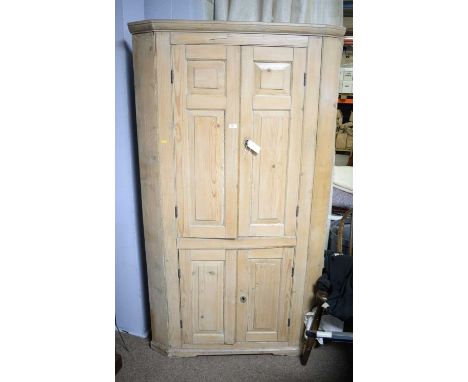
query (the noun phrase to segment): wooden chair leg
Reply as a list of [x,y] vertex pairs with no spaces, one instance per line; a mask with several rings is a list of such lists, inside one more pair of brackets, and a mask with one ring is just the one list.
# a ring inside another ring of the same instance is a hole
[[[327,300],[328,294],[322,291],[318,291],[316,295],[316,300],[318,303],[314,318],[312,322],[311,329],[317,331],[320,325],[321,319],[324,309],[322,305]],[[318,344],[317,338],[309,337],[303,342],[303,347],[300,358],[301,363],[304,367],[307,363],[312,349],[317,348]]]
[[301,353],[300,360],[301,364],[304,366],[307,364],[311,351],[314,346],[316,341],[315,338],[310,337],[305,340],[303,344],[303,348]]

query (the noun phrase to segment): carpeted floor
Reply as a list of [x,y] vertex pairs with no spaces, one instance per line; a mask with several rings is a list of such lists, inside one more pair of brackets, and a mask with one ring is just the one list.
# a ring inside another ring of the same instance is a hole
[[224,382],[239,381],[253,382],[274,381],[292,381],[341,382],[352,381],[352,345],[348,344],[329,343],[312,351],[307,366],[302,366],[298,357],[288,356],[260,355],[202,356],[187,358],[168,358],[151,349],[148,340],[122,333],[125,342],[130,351],[126,351],[116,331],[116,351],[121,354],[123,361],[123,367],[116,376],[116,382],[129,381],[133,382],[160,381],[169,382],[176,381],[180,382],[187,381],[193,382],[200,381],[220,381]]

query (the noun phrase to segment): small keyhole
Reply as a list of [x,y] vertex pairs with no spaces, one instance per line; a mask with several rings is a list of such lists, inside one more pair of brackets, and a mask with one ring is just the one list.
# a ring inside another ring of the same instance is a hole
[[241,296],[240,299],[241,303],[245,303],[247,299],[246,298],[245,296]]

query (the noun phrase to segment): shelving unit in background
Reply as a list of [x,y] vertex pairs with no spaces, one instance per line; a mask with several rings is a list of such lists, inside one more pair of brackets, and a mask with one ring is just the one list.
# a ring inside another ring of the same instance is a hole
[[338,104],[353,104],[353,98],[342,98],[342,95],[340,95],[340,97],[338,99]]
[[[344,24],[347,29],[346,34],[344,37],[343,52],[342,67],[345,68],[352,63],[353,39],[353,27],[352,23],[353,9],[353,2],[351,1],[345,0],[343,4],[344,18]],[[352,84],[347,83],[347,86],[343,81],[343,86],[339,85],[341,91],[349,89],[352,92],[346,93],[340,93],[338,97],[338,107],[341,111],[343,116],[343,123],[348,122],[353,109],[353,92]],[[342,124],[339,130],[337,126],[337,137],[340,136],[336,143],[335,153],[348,156],[352,153],[352,130],[346,129]],[[342,78],[344,81],[347,76],[345,71]],[[341,157],[340,160],[343,161],[347,158]],[[346,81],[350,81],[347,78]]]
[[[343,24],[347,29],[344,37],[342,66],[346,64],[352,63],[353,41],[353,0],[343,0]],[[345,130],[343,127],[339,132],[337,128],[337,137],[340,131],[340,136],[338,142],[339,143],[338,148],[334,148],[337,155],[337,164],[342,165],[349,164],[352,151],[352,135],[343,134]],[[337,101],[338,107],[341,111],[343,115],[343,123],[348,122],[353,108],[353,93],[340,93]],[[343,145],[343,138],[346,143],[347,144]],[[353,91],[352,86],[348,89]],[[343,90],[347,88],[344,85]],[[342,89],[340,85],[340,91]]]

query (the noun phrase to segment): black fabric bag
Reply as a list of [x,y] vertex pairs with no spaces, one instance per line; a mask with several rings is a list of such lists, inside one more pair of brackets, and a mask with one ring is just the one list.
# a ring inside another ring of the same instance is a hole
[[318,289],[328,292],[327,304],[329,305],[328,310],[329,313],[344,321],[352,317],[353,313],[353,277],[352,256],[346,255],[327,254],[325,260],[325,267],[322,275],[317,282]]
[[[353,279],[352,244],[351,244],[349,255],[343,255],[342,252],[343,229],[346,218],[352,214],[352,208],[343,217],[340,222],[340,228],[338,234],[338,238],[337,253],[326,253],[322,275],[317,282],[318,289],[328,293],[327,302],[329,306],[327,310],[332,315],[344,321],[352,317],[353,313]],[[350,235],[351,235],[350,242],[352,243],[352,227]]]

